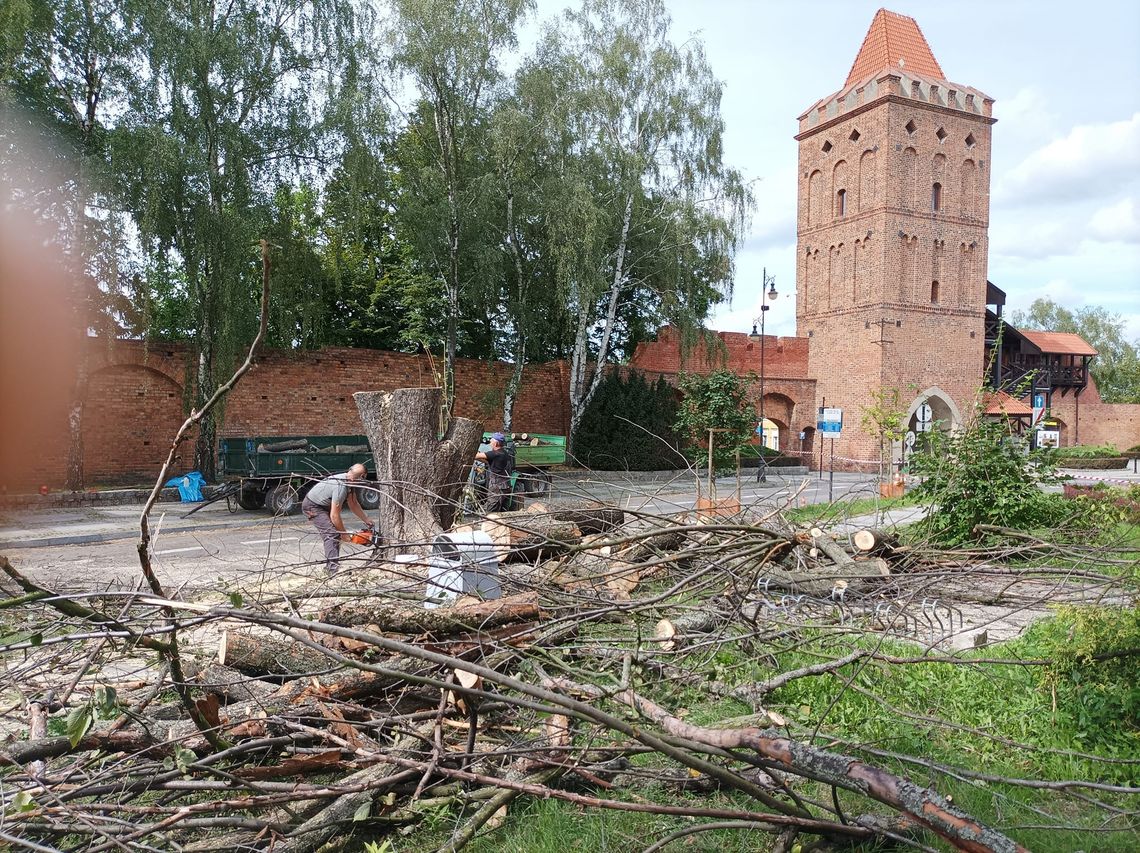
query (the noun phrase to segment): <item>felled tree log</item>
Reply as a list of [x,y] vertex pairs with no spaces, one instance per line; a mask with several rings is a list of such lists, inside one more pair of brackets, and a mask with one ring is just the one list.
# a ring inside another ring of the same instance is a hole
[[565,505],[548,507],[541,505],[529,507],[527,513],[532,514],[547,515],[555,520],[572,523],[585,535],[604,533],[622,525],[625,519],[624,511],[619,508],[591,503],[583,503],[578,505]]
[[244,674],[236,669],[211,663],[201,667],[185,666],[184,671],[189,679],[188,683],[206,693],[216,695],[224,704],[254,700],[270,695],[276,689],[274,685]]
[[320,613],[320,621],[330,624],[345,627],[373,625],[381,631],[418,635],[426,633],[445,635],[490,628],[514,622],[535,621],[541,618],[541,609],[533,596],[514,596],[455,607],[434,609],[395,607],[363,601],[346,602],[334,606]]
[[899,543],[896,535],[887,531],[867,528],[856,531],[852,536],[852,542],[857,551],[868,554],[891,550]]
[[133,753],[145,749],[157,747],[155,738],[147,732],[112,731],[104,728],[90,730],[73,746],[68,736],[48,737],[9,744],[0,753],[0,766],[41,761],[73,753],[98,750],[108,753]]
[[849,554],[827,534],[817,528],[813,528],[809,533],[796,535],[799,541],[806,542],[825,555],[838,566],[843,567],[854,565],[854,558]]
[[531,560],[542,559],[561,552],[581,542],[582,533],[576,524],[548,515],[524,512],[491,513],[479,524],[482,530],[490,536],[501,561]]
[[256,677],[272,676],[284,679],[296,678],[337,668],[337,664],[319,652],[298,643],[275,638],[232,631],[225,631],[220,638],[217,657],[219,664]]
[[718,597],[703,604],[700,609],[694,610],[669,618],[663,618],[657,624],[655,630],[655,638],[663,650],[670,651],[676,648],[687,638],[694,634],[708,634],[724,624],[726,619],[728,602]]
[[441,440],[440,435],[442,392],[440,388],[408,388],[387,392],[358,392],[353,395],[375,459],[377,480],[381,485],[379,505],[379,527],[385,543],[397,543],[413,552],[424,553],[433,538],[449,528],[483,432],[481,424],[465,418],[452,418]]

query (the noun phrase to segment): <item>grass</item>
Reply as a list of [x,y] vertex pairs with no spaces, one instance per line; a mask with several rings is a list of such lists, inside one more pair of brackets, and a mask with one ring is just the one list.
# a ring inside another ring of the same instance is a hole
[[[1052,780],[1083,779],[1122,785],[1140,786],[1140,765],[1125,763],[1140,756],[1140,673],[1134,656],[1093,662],[1091,655],[1140,646],[1140,612],[1071,607],[1034,626],[1018,640],[963,655],[966,660],[982,657],[1051,662],[1046,666],[982,663],[976,665],[855,663],[836,674],[796,680],[770,696],[765,706],[790,718],[793,734],[803,740],[818,728],[818,746],[857,755],[951,796],[956,804],[1035,851],[1131,851],[1140,848],[1140,833],[1122,817],[1104,824],[1105,813],[1046,790],[1034,790],[981,779],[958,779],[872,751],[908,754],[985,775]],[[472,851],[638,851],[671,831],[694,824],[694,819],[586,808],[559,801],[519,800],[501,827],[481,834]],[[901,656],[918,656],[919,647],[873,637],[837,636],[823,629],[803,631],[793,651],[758,654],[726,644],[704,662],[710,677],[731,683],[754,682],[789,669],[839,656],[857,645]],[[707,725],[749,712],[743,704],[710,696],[698,683],[661,685],[667,707],[697,725]],[[703,805],[753,809],[756,805],[734,793],[686,794],[650,782],[639,788],[597,793],[601,796],[675,803],[689,800]],[[678,842],[675,849],[695,851],[767,851],[771,837],[757,832],[724,831],[699,834]],[[401,851],[431,850],[461,820],[453,815],[433,833],[418,832],[396,848]],[[840,794],[848,815],[888,810],[859,796]],[[827,800],[831,789],[802,780],[795,784],[801,795]],[[634,757],[633,764],[643,770],[672,765],[657,755]],[[1130,810],[1136,805],[1120,795],[1090,792],[1115,806]],[[1074,830],[1056,828],[1053,824],[1072,823]]]
[[830,523],[861,515],[867,515],[892,509],[919,505],[924,502],[910,492],[898,498],[865,497],[849,499],[788,509],[783,514],[792,522],[798,524],[821,523]]

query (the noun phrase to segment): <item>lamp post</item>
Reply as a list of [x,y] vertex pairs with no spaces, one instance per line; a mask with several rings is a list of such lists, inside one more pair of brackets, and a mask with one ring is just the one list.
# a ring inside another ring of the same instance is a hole
[[[775,299],[778,295],[775,286],[774,276],[769,278],[764,267],[763,274],[761,296],[761,315],[755,319],[749,337],[752,342],[760,341],[760,420],[761,462],[757,478],[757,482],[766,482],[766,473],[767,463],[764,455],[765,441],[765,316],[770,307],[767,302]],[[759,323],[759,332],[756,328]]]

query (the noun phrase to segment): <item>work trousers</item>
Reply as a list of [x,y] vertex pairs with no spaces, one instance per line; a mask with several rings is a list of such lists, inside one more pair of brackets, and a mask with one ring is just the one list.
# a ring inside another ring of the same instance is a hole
[[311,502],[307,498],[302,501],[302,511],[322,536],[326,567],[326,571],[331,575],[335,575],[339,568],[339,554],[341,538],[341,534],[332,523],[328,508]]
[[486,512],[504,512],[510,509],[512,502],[512,492],[510,478],[488,472]]

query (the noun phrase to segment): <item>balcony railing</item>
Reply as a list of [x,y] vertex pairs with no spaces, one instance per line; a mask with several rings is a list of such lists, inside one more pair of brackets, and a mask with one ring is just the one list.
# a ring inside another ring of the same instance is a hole
[[1026,384],[1026,380],[1030,373],[1034,373],[1034,388],[1081,388],[1088,384],[1088,375],[1086,367],[1079,365],[1037,365],[1014,361],[1003,363],[999,383],[1002,390],[1008,390],[1020,384]]

